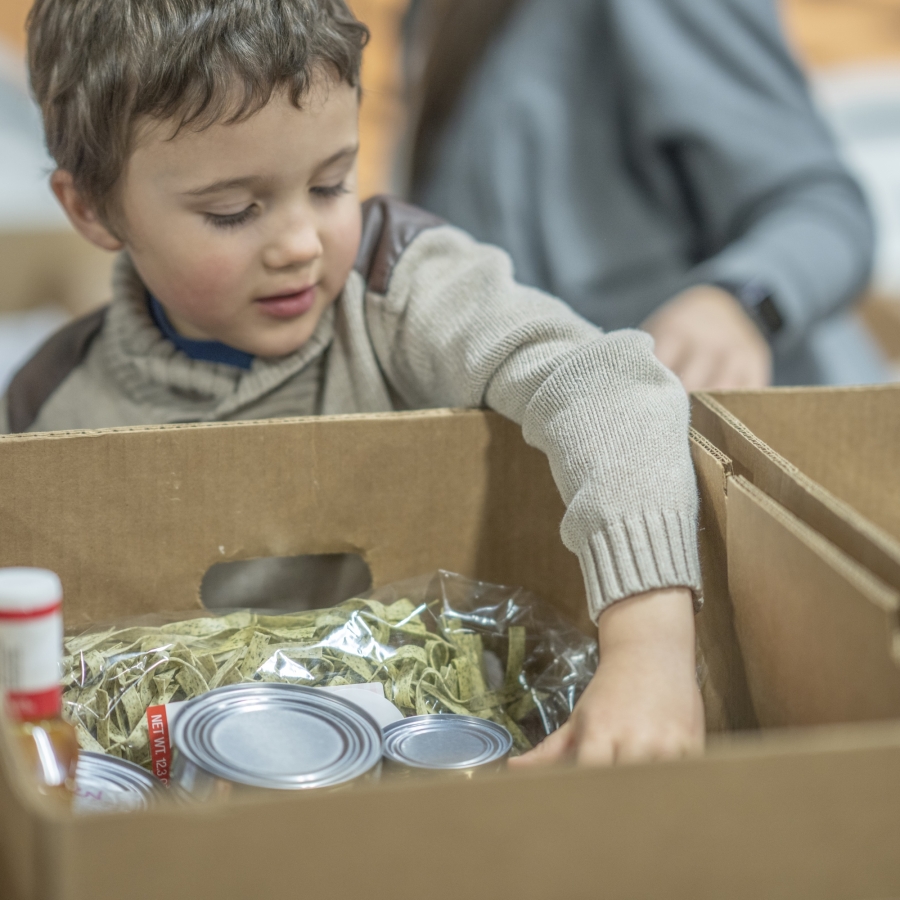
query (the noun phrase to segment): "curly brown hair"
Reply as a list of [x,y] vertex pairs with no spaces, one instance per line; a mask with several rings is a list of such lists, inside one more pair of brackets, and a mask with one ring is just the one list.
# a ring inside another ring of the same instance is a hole
[[367,28],[356,19],[343,0],[36,0],[28,21],[28,57],[32,88],[42,111],[48,150],[60,168],[70,172],[77,188],[101,217],[109,218],[118,182],[130,155],[136,125],[143,117],[174,122],[176,130],[189,126],[202,129],[216,122],[239,122],[263,107],[277,90],[286,90],[292,102],[299,108],[318,70],[326,69],[336,79],[358,89],[362,52],[370,36]]

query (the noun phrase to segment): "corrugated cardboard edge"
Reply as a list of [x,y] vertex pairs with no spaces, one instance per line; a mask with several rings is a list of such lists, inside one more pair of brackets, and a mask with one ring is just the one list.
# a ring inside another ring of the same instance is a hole
[[753,703],[763,727],[879,720],[900,718],[900,671],[898,667],[900,594],[744,478],[736,476],[729,485],[727,554],[729,588],[734,605],[736,631],[747,662],[746,672]]
[[435,408],[420,410],[298,417],[286,417],[261,420],[241,420],[222,422],[204,422],[149,425],[122,426],[99,429],[81,429],[0,435],[0,442],[17,442],[50,441],[80,437],[101,437],[117,434],[149,434],[176,431],[237,429],[253,428],[262,425],[288,425],[304,422],[324,423],[333,422],[359,422],[398,419],[444,419],[459,416],[469,417],[483,415],[482,411],[465,408]]
[[732,473],[731,461],[699,433],[691,431],[692,452],[700,495],[700,514],[699,541],[704,594],[704,605],[697,617],[696,623],[703,675],[701,681],[708,732],[712,733],[756,728],[757,723],[746,681],[743,658],[734,627],[734,613],[729,589],[726,556],[726,498],[728,481]]
[[697,431],[731,460],[734,474],[745,478],[791,513],[808,524],[853,559],[892,586],[900,588],[900,544],[891,536],[810,478],[761,440],[710,394],[692,394],[692,424]]

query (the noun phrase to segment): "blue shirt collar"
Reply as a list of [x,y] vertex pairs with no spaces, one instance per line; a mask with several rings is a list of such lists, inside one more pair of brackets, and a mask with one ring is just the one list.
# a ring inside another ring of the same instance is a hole
[[150,314],[160,331],[180,350],[191,359],[228,365],[247,370],[252,367],[254,356],[217,341],[193,340],[184,337],[177,332],[171,324],[164,309],[157,299],[148,293]]

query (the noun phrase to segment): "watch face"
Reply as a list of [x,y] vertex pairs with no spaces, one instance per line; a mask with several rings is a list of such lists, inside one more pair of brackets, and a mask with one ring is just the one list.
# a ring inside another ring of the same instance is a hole
[[768,294],[759,302],[756,308],[756,314],[770,336],[777,334],[784,327],[784,321],[775,303],[772,295]]
[[732,293],[767,336],[774,337],[784,326],[784,320],[776,304],[773,293],[766,285],[757,281],[750,281],[742,284],[730,282],[718,282],[719,286]]

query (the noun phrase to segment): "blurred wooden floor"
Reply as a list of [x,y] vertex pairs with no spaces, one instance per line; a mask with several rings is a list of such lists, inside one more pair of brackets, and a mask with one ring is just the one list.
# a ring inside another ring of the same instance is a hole
[[803,58],[813,67],[820,67],[875,60],[900,60],[900,0],[783,0],[782,4],[788,29]]
[[[808,64],[815,67],[871,60],[900,59],[900,0],[781,0],[787,25],[796,46]],[[364,82],[366,94],[361,114],[363,150],[361,161],[361,188],[364,196],[387,187],[395,139],[402,124],[403,107],[400,89],[399,53],[399,25],[408,0],[349,0],[358,16],[371,27],[373,38],[365,59]],[[0,0],[0,35],[19,48],[24,46],[23,24],[31,0]]]
[[363,74],[364,97],[361,109],[361,129],[360,190],[363,197],[389,189],[393,157],[397,139],[403,126],[404,108],[401,85],[400,31],[408,0],[348,0],[358,18],[369,26],[373,38],[365,56]]

